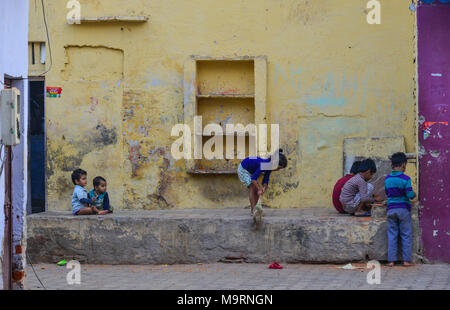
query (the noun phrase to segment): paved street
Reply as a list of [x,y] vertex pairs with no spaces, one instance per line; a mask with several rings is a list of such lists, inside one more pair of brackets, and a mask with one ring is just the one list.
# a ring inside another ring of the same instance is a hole
[[[141,265],[137,266],[125,265],[118,266],[104,265],[81,265],[81,284],[68,285],[66,278],[69,268],[48,264],[40,264],[34,265],[37,274],[47,289],[155,289],[171,290],[176,289],[187,290],[218,289],[222,290],[235,289],[250,290],[259,289],[277,290],[326,289],[425,289],[450,290],[450,265],[441,264],[437,265],[418,265],[408,268],[398,266],[391,268],[381,266],[381,284],[369,285],[366,280],[369,271],[364,264],[352,264],[362,269],[347,270],[339,269],[342,265],[325,265],[283,264],[285,268],[281,270],[270,270],[267,265],[259,264],[237,264],[215,263],[217,264],[193,265]],[[27,268],[27,275],[28,289],[43,289],[28,263]]]

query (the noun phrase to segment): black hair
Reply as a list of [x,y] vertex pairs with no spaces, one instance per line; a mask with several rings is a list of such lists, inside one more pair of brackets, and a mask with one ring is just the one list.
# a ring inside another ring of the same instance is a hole
[[106,180],[102,177],[100,176],[98,176],[94,178],[93,181],[93,186],[95,187],[99,186],[102,181],[106,183]]
[[[287,166],[287,159],[285,155],[284,156],[283,151],[284,150],[280,149],[278,151],[279,160],[278,165],[279,166],[283,168],[286,168]],[[272,157],[274,156],[273,154]]]
[[402,166],[403,163],[407,163],[407,158],[405,154],[406,153],[401,152],[397,152],[391,156],[391,162],[393,167],[398,167]]
[[359,168],[361,164],[361,161],[355,161],[352,165],[350,171],[350,173],[355,174],[357,174],[359,172]]
[[73,171],[71,176],[73,184],[76,185],[76,182],[74,181],[79,181],[83,175],[87,175],[87,172],[85,170],[81,169],[77,169]]
[[377,169],[376,170],[376,165],[374,161],[371,159],[369,158],[362,161],[359,167],[358,172],[365,172],[370,170],[372,173],[376,173]]

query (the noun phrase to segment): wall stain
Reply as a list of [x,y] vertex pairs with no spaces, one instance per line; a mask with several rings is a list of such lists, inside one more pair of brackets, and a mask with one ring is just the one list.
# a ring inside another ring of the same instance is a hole
[[115,127],[113,128],[107,128],[104,124],[100,124],[96,126],[97,134],[100,134],[95,136],[95,143],[99,144],[108,145],[116,144],[117,142],[117,135]]
[[137,176],[137,170],[140,168],[142,160],[141,146],[138,142],[134,141],[130,141],[128,150],[129,154],[128,159],[130,160],[132,168],[132,172],[131,177],[133,177]]
[[83,140],[70,140],[63,135],[60,139],[54,140],[47,137],[47,146],[48,150],[47,154],[47,176],[48,178],[53,175],[54,171],[60,170],[65,171],[72,171],[79,168],[84,156],[93,151],[108,145],[112,145],[117,143],[117,127],[107,128],[104,124],[100,123],[91,130],[86,131],[92,134],[83,136]]

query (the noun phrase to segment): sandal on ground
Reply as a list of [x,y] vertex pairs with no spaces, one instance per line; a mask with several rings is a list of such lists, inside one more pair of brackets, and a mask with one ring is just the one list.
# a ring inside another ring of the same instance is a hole
[[273,262],[269,267],[269,269],[283,269],[283,266],[279,265],[277,262]]
[[366,212],[362,214],[358,214],[360,215],[355,214],[355,217],[369,217],[371,216],[371,212],[369,211]]

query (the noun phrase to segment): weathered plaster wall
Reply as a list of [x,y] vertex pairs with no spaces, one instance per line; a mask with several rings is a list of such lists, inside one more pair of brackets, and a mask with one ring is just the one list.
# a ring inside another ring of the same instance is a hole
[[[241,207],[248,204],[246,192],[235,175],[225,176],[187,175],[183,160],[175,161],[170,154],[171,143],[178,137],[170,137],[171,127],[183,121],[183,63],[191,55],[218,57],[266,56],[268,64],[267,101],[267,121],[280,124],[281,145],[289,157],[289,169],[273,174],[269,190],[262,201],[273,208],[330,206],[333,183],[343,172],[343,140],[348,137],[403,136],[407,152],[415,152],[414,118],[415,114],[414,80],[415,68],[414,38],[415,12],[409,8],[411,0],[382,1],[382,21],[380,25],[369,25],[366,21],[366,0],[334,1],[282,0],[227,1],[225,7],[207,0],[177,1],[157,1],[141,0],[81,1],[81,17],[144,15],[150,17],[147,23],[97,23],[70,25],[66,23],[66,0],[47,2],[48,20],[53,52],[53,68],[46,76],[46,85],[63,87],[62,98],[46,98],[48,205],[49,210],[69,210],[72,188],[70,172],[79,166],[88,171],[89,184],[96,175],[106,176],[112,201],[119,209],[200,208]],[[36,29],[36,37],[42,34],[42,21],[34,11],[30,9],[30,28]]]

